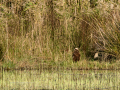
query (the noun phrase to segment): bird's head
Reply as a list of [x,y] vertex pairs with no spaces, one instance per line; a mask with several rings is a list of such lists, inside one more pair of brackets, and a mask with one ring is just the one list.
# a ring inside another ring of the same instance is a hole
[[76,50],[78,50],[78,48],[73,49]]

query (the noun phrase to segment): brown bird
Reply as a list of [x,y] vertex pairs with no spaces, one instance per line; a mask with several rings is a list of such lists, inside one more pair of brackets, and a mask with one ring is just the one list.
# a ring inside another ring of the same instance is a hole
[[74,63],[75,62],[76,62],[80,60],[80,54],[78,48],[75,48],[72,55]]

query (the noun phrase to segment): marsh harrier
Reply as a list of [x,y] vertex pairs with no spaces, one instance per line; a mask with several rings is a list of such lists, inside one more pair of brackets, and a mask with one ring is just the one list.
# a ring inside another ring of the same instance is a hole
[[75,62],[76,62],[80,60],[80,54],[78,48],[75,48],[72,55],[74,63]]

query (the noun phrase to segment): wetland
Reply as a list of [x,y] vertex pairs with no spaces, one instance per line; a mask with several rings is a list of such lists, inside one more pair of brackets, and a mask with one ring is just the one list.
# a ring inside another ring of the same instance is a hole
[[17,70],[11,71],[13,70],[7,71],[3,71],[5,70],[1,71],[0,72],[0,89],[3,90],[27,90],[31,89],[36,90],[44,90],[48,89],[61,90],[96,90],[119,90],[120,88],[120,71],[116,70],[115,71],[113,70],[22,70]]

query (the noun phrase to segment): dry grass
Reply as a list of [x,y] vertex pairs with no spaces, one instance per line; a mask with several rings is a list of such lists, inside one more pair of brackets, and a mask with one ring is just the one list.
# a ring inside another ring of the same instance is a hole
[[[0,8],[1,8],[0,17],[0,44],[2,44],[3,54],[4,59],[5,63],[13,62],[11,63],[15,64],[15,67],[23,67],[27,65],[27,67],[33,67],[37,64],[42,62],[43,61],[49,65],[51,62],[58,63],[56,64],[62,63],[67,66],[65,63],[67,62],[67,64],[72,65],[72,59],[71,55],[73,48],[78,47],[79,47],[82,55],[82,60],[83,61],[79,62],[81,68],[83,67],[87,69],[92,68],[97,68],[95,62],[94,63],[90,65],[86,63],[89,63],[88,59],[92,52],[94,52],[98,49],[104,49],[104,51],[115,56],[119,59],[119,51],[120,37],[119,33],[120,27],[120,10],[119,5],[120,3],[108,2],[98,2],[98,5],[94,8],[90,8],[90,3],[86,0],[83,2],[79,0],[67,0],[65,1],[61,0],[57,1],[51,0],[40,0],[42,1],[34,0],[26,0],[28,1],[18,0],[14,2],[10,0],[7,1],[1,1]],[[101,65],[100,66],[102,69]],[[105,66],[108,67],[110,66]]]

